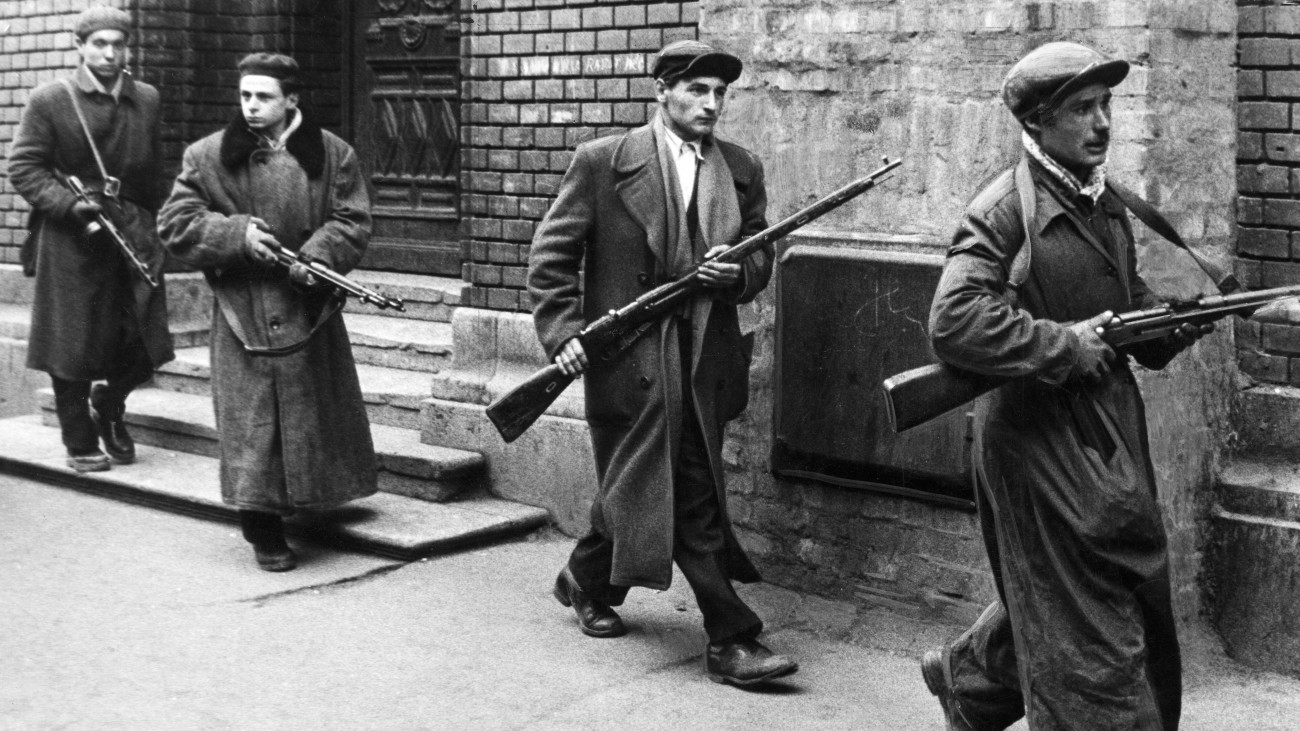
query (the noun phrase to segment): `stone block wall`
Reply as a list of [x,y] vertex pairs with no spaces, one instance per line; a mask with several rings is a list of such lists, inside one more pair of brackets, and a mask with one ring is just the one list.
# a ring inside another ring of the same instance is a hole
[[[1300,69],[1300,7],[1271,0],[1241,0],[1239,4],[1238,136],[1237,175],[1240,194],[1237,216],[1240,229],[1237,251],[1239,276],[1247,287],[1276,287],[1300,283],[1300,203],[1295,199],[1300,190]],[[1300,386],[1300,325],[1250,323],[1237,330],[1238,355],[1242,371],[1261,382]]]
[[[177,3],[166,0],[117,0],[107,3],[112,5],[132,11],[136,29],[131,38],[129,70],[137,78],[159,87],[163,102],[163,138],[168,174],[178,172],[184,146],[224,126],[238,111],[237,59],[254,50],[283,51],[294,55],[304,67],[306,86],[303,102],[327,128],[337,129],[340,121],[343,44],[343,0],[214,0],[202,3]],[[38,84],[65,75],[79,63],[71,27],[75,15],[90,4],[85,0],[13,0],[0,4],[0,132],[0,160],[7,154],[30,90]],[[0,263],[16,263],[29,207],[13,190],[0,164]]]
[[462,255],[466,287],[464,303],[473,307],[509,311],[531,312],[525,281],[528,249],[536,223],[544,216],[577,144],[597,136],[645,124],[654,94],[646,63],[666,41],[695,37],[699,2],[648,2],[644,0],[462,0],[462,11],[468,19],[462,47]]
[[[1000,101],[1000,84],[1008,68],[1028,50],[1049,40],[1075,40],[1131,61],[1131,76],[1116,91],[1111,172],[1150,200],[1203,252],[1228,262],[1233,246],[1236,6],[1223,0],[1090,2],[858,1],[798,3],[781,0],[705,0],[700,11],[700,37],[740,55],[748,63],[745,75],[734,85],[719,133],[755,150],[767,165],[770,219],[775,220],[879,165],[880,154],[905,161],[894,180],[813,224],[807,235],[827,244],[942,254],[965,202],[986,179],[1018,159],[1020,130]],[[973,515],[898,498],[816,483],[775,479],[767,469],[772,430],[775,299],[771,288],[742,313],[744,326],[758,333],[749,410],[730,427],[726,456],[736,524],[742,540],[774,582],[909,613],[966,621],[994,595]],[[1147,400],[1158,486],[1166,512],[1179,614],[1188,619],[1201,610],[1197,584],[1206,502],[1225,434],[1234,372],[1230,334],[1224,332],[1204,341],[1165,372],[1140,374]],[[1205,290],[1206,280],[1186,257],[1142,231],[1142,273],[1161,290],[1182,295]]]

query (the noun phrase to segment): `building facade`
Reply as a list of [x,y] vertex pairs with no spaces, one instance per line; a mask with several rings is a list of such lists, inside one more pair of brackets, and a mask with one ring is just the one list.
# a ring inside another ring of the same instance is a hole
[[[1199,251],[1232,266],[1249,287],[1300,283],[1300,115],[1300,6],[1226,0],[820,0],[703,0],[679,3],[611,0],[115,0],[136,15],[131,71],[163,90],[168,161],[175,168],[184,145],[221,127],[236,111],[236,59],[253,49],[291,52],[309,73],[304,106],[359,149],[376,205],[375,240],[363,268],[460,281],[451,367],[434,375],[421,415],[425,441],[488,454],[495,493],[547,508],[562,531],[582,532],[594,479],[579,393],[568,393],[519,441],[506,446],[483,417],[483,406],[541,365],[524,284],[529,243],[579,142],[644,124],[654,107],[646,62],[658,47],[677,38],[701,38],[744,58],[747,70],[734,86],[718,133],[755,151],[766,165],[770,221],[778,220],[892,157],[904,163],[888,182],[782,242],[775,283],[741,314],[756,343],[749,410],[730,427],[727,466],[737,532],[773,583],[922,619],[964,624],[994,595],[975,520],[963,493],[964,425],[960,413],[904,439],[887,432],[876,387],[881,377],[925,361],[923,310],[965,199],[1020,155],[1019,130],[999,99],[1000,82],[1013,61],[1044,41],[1075,39],[1131,61],[1134,69],[1116,92],[1112,173],[1156,205]],[[1263,540],[1221,507],[1221,474],[1254,448],[1286,452],[1295,421],[1291,387],[1300,384],[1300,324],[1226,324],[1163,373],[1142,373],[1159,487],[1170,533],[1177,608],[1184,621],[1217,616],[1233,592],[1217,562],[1248,561],[1221,547],[1294,540],[1286,531]],[[29,88],[74,66],[70,22],[84,0],[21,0],[0,6],[0,145],[8,146]],[[1141,269],[1158,290],[1184,297],[1207,290],[1192,262],[1149,231],[1141,231]],[[0,181],[0,263],[16,263],[27,210],[5,181]]]

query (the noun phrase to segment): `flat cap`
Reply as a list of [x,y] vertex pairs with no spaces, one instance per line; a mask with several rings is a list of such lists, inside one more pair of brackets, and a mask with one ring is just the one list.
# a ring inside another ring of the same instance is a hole
[[1002,93],[1004,102],[1018,120],[1023,120],[1034,112],[1054,108],[1069,95],[1093,83],[1102,83],[1111,88],[1118,84],[1128,75],[1129,63],[1121,59],[1111,59],[1095,50],[1079,44],[1067,42],[1051,42],[1036,48],[1015,64],[1004,79]]
[[83,11],[78,15],[74,24],[74,34],[78,39],[83,40],[95,32],[103,30],[118,30],[127,35],[131,33],[131,17],[124,11],[117,8],[105,6],[93,6]]
[[712,76],[720,78],[729,84],[735,81],[740,75],[743,69],[743,63],[738,57],[718,50],[707,44],[697,40],[679,40],[664,46],[654,57],[651,68],[652,77],[670,83],[684,77]]
[[241,77],[250,75],[267,76],[283,81],[290,79],[296,79],[300,71],[298,63],[292,58],[286,55],[263,52],[255,52],[247,55],[239,61],[238,68]]

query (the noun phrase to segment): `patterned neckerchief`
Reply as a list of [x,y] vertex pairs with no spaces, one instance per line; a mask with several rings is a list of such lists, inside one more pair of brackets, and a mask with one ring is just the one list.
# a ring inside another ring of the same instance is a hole
[[1098,201],[1105,189],[1106,163],[1096,166],[1092,171],[1086,185],[1080,182],[1078,178],[1046,154],[1027,132],[1022,132],[1022,141],[1026,151],[1067,188],[1076,195],[1088,197],[1094,204]]

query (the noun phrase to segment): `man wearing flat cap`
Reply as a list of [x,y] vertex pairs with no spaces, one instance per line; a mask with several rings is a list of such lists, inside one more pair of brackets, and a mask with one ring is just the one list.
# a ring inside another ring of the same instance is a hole
[[282,246],[343,274],[357,265],[368,243],[371,223],[369,198],[353,147],[318,125],[299,105],[299,68],[295,60],[281,54],[253,53],[239,62],[241,113],[226,128],[191,145],[183,155],[183,169],[158,219],[163,241],[172,254],[203,271],[214,292],[211,351],[213,394],[220,439],[222,500],[237,507],[245,539],[252,545],[257,566],[270,572],[293,569],[298,559],[285,540],[282,518],[299,510],[329,507],[376,492],[376,464],[370,430],[338,295],[325,288],[300,263],[287,270],[279,266],[273,247]]
[[616,637],[626,629],[616,610],[632,586],[667,589],[675,560],[695,594],[709,639],[704,668],[712,680],[741,685],[764,682],[795,672],[797,664],[756,641],[763,623],[735,592],[731,580],[756,581],[760,577],[735,539],[727,512],[721,451],[725,424],[746,408],[752,337],[741,337],[736,307],[753,299],[769,281],[773,252],[768,248],[739,263],[704,263],[699,275],[707,289],[608,363],[589,361],[577,336],[586,324],[657,286],[686,274],[709,256],[765,228],[766,198],[762,165],[751,152],[713,136],[728,87],[742,72],[742,61],[700,42],[686,39],[666,45],[652,63],[658,111],[650,125],[579,145],[553,204],[533,239],[528,280],[537,331],[546,352],[567,374],[585,374],[585,402],[599,479],[589,534],[578,543],[556,581],[555,598],[575,610],[580,630],[591,637]]
[[[30,95],[9,154],[9,175],[14,188],[31,206],[28,238],[23,250],[24,269],[36,279],[26,366],[50,373],[67,464],[78,472],[100,471],[135,461],[135,447],[123,421],[127,395],[151,377],[155,368],[173,359],[162,276],[164,253],[155,230],[154,216],[167,194],[168,183],[162,166],[159,93],[153,86],[133,79],[125,69],[132,18],[116,8],[95,7],[80,13],[74,24],[75,46],[82,63],[70,77],[40,85]],[[135,274],[127,257],[112,242],[91,234],[88,228],[100,213],[110,216],[160,285],[156,288]],[[67,176],[77,176],[91,193],[92,201],[80,202],[67,185]]]
[[1170,731],[1178,726],[1181,690],[1180,655],[1171,603],[1166,541],[1150,457],[1142,400],[1128,360],[1156,370],[1210,329],[1187,326],[1165,339],[1116,352],[1100,338],[1098,328],[1112,321],[1113,314],[1160,304],[1137,273],[1133,233],[1127,212],[1146,206],[1105,175],[1111,135],[1111,88],[1123,81],[1129,65],[1077,44],[1057,42],[1038,47],[1012,67],[1003,84],[1003,101],[1023,127],[1024,158],[978,193],[968,205],[950,248],[930,314],[930,342],[940,359],[965,371],[1017,378],[977,404],[974,453],[980,523],[1000,598],[954,643],[923,657],[923,678],[943,706],[949,730],[1002,730],[1024,715],[1034,731],[1121,729]]

